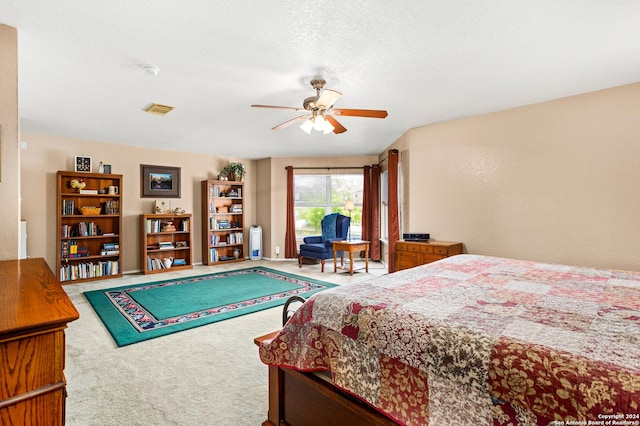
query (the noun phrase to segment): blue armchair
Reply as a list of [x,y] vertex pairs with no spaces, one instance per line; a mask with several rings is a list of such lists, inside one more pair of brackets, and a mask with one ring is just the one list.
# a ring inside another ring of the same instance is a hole
[[[319,259],[321,262],[321,271],[324,272],[325,259],[334,258],[333,245],[333,241],[342,241],[347,239],[350,223],[350,217],[337,213],[332,213],[324,217],[321,222],[322,231],[322,235],[318,236],[310,236],[302,238],[304,243],[300,245],[299,256],[299,267],[302,267],[303,258],[308,258]],[[338,252],[338,256],[342,258],[342,252]]]

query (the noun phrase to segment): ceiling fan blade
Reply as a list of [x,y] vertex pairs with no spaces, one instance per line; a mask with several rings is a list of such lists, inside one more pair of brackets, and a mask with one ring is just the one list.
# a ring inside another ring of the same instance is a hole
[[342,95],[341,93],[330,89],[324,89],[320,96],[316,102],[316,106],[321,107],[325,109],[329,109]]
[[312,116],[308,114],[306,114],[294,118],[287,121],[276,126],[271,129],[274,130],[279,130],[289,126],[299,121],[310,118]]
[[384,118],[388,115],[387,111],[383,110],[376,110],[354,109],[333,109],[331,112],[336,115],[341,116],[354,116],[361,117],[380,118]]
[[255,105],[251,105],[251,107],[262,108],[281,109],[292,110],[296,111],[300,111],[304,110],[304,108],[290,107],[283,106],[263,105],[253,104]]
[[325,115],[325,119],[329,121],[334,128],[334,133],[337,134],[343,133],[347,131],[347,129],[336,120],[333,116],[329,115]]

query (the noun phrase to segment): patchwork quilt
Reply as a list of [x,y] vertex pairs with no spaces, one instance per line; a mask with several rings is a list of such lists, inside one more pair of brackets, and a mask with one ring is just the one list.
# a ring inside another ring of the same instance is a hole
[[640,273],[569,266],[473,255],[458,255],[425,265],[383,276],[366,282],[350,284],[324,291],[313,296],[300,308],[272,341],[263,343],[258,350],[264,364],[293,368],[302,371],[329,371],[337,387],[359,398],[400,424],[413,425],[501,425],[640,424]]

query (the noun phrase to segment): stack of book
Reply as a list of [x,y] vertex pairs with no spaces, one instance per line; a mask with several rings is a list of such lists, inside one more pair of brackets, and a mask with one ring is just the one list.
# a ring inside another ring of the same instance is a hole
[[173,243],[171,242],[159,242],[158,244],[158,248],[162,250],[163,249],[173,249],[174,247]]
[[119,254],[119,244],[117,243],[104,243],[101,251],[101,255],[115,255]]
[[175,232],[176,230],[176,228],[173,222],[169,221],[167,222],[162,222],[161,227],[161,231],[164,232]]

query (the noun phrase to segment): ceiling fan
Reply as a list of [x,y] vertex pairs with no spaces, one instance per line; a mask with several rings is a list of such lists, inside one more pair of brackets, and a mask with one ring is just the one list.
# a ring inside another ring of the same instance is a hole
[[334,108],[334,103],[343,95],[336,91],[328,89],[323,89],[327,81],[320,79],[315,79],[310,82],[312,86],[316,91],[316,96],[307,97],[303,102],[303,108],[281,106],[265,105],[251,105],[252,107],[265,108],[284,109],[298,111],[306,111],[306,113],[278,125],[272,128],[274,130],[282,129],[300,121],[306,120],[300,127],[309,134],[313,128],[326,134],[331,132],[339,134],[348,130],[332,116],[349,116],[375,118],[384,118],[388,116],[387,111],[381,110],[350,109],[338,108]]

